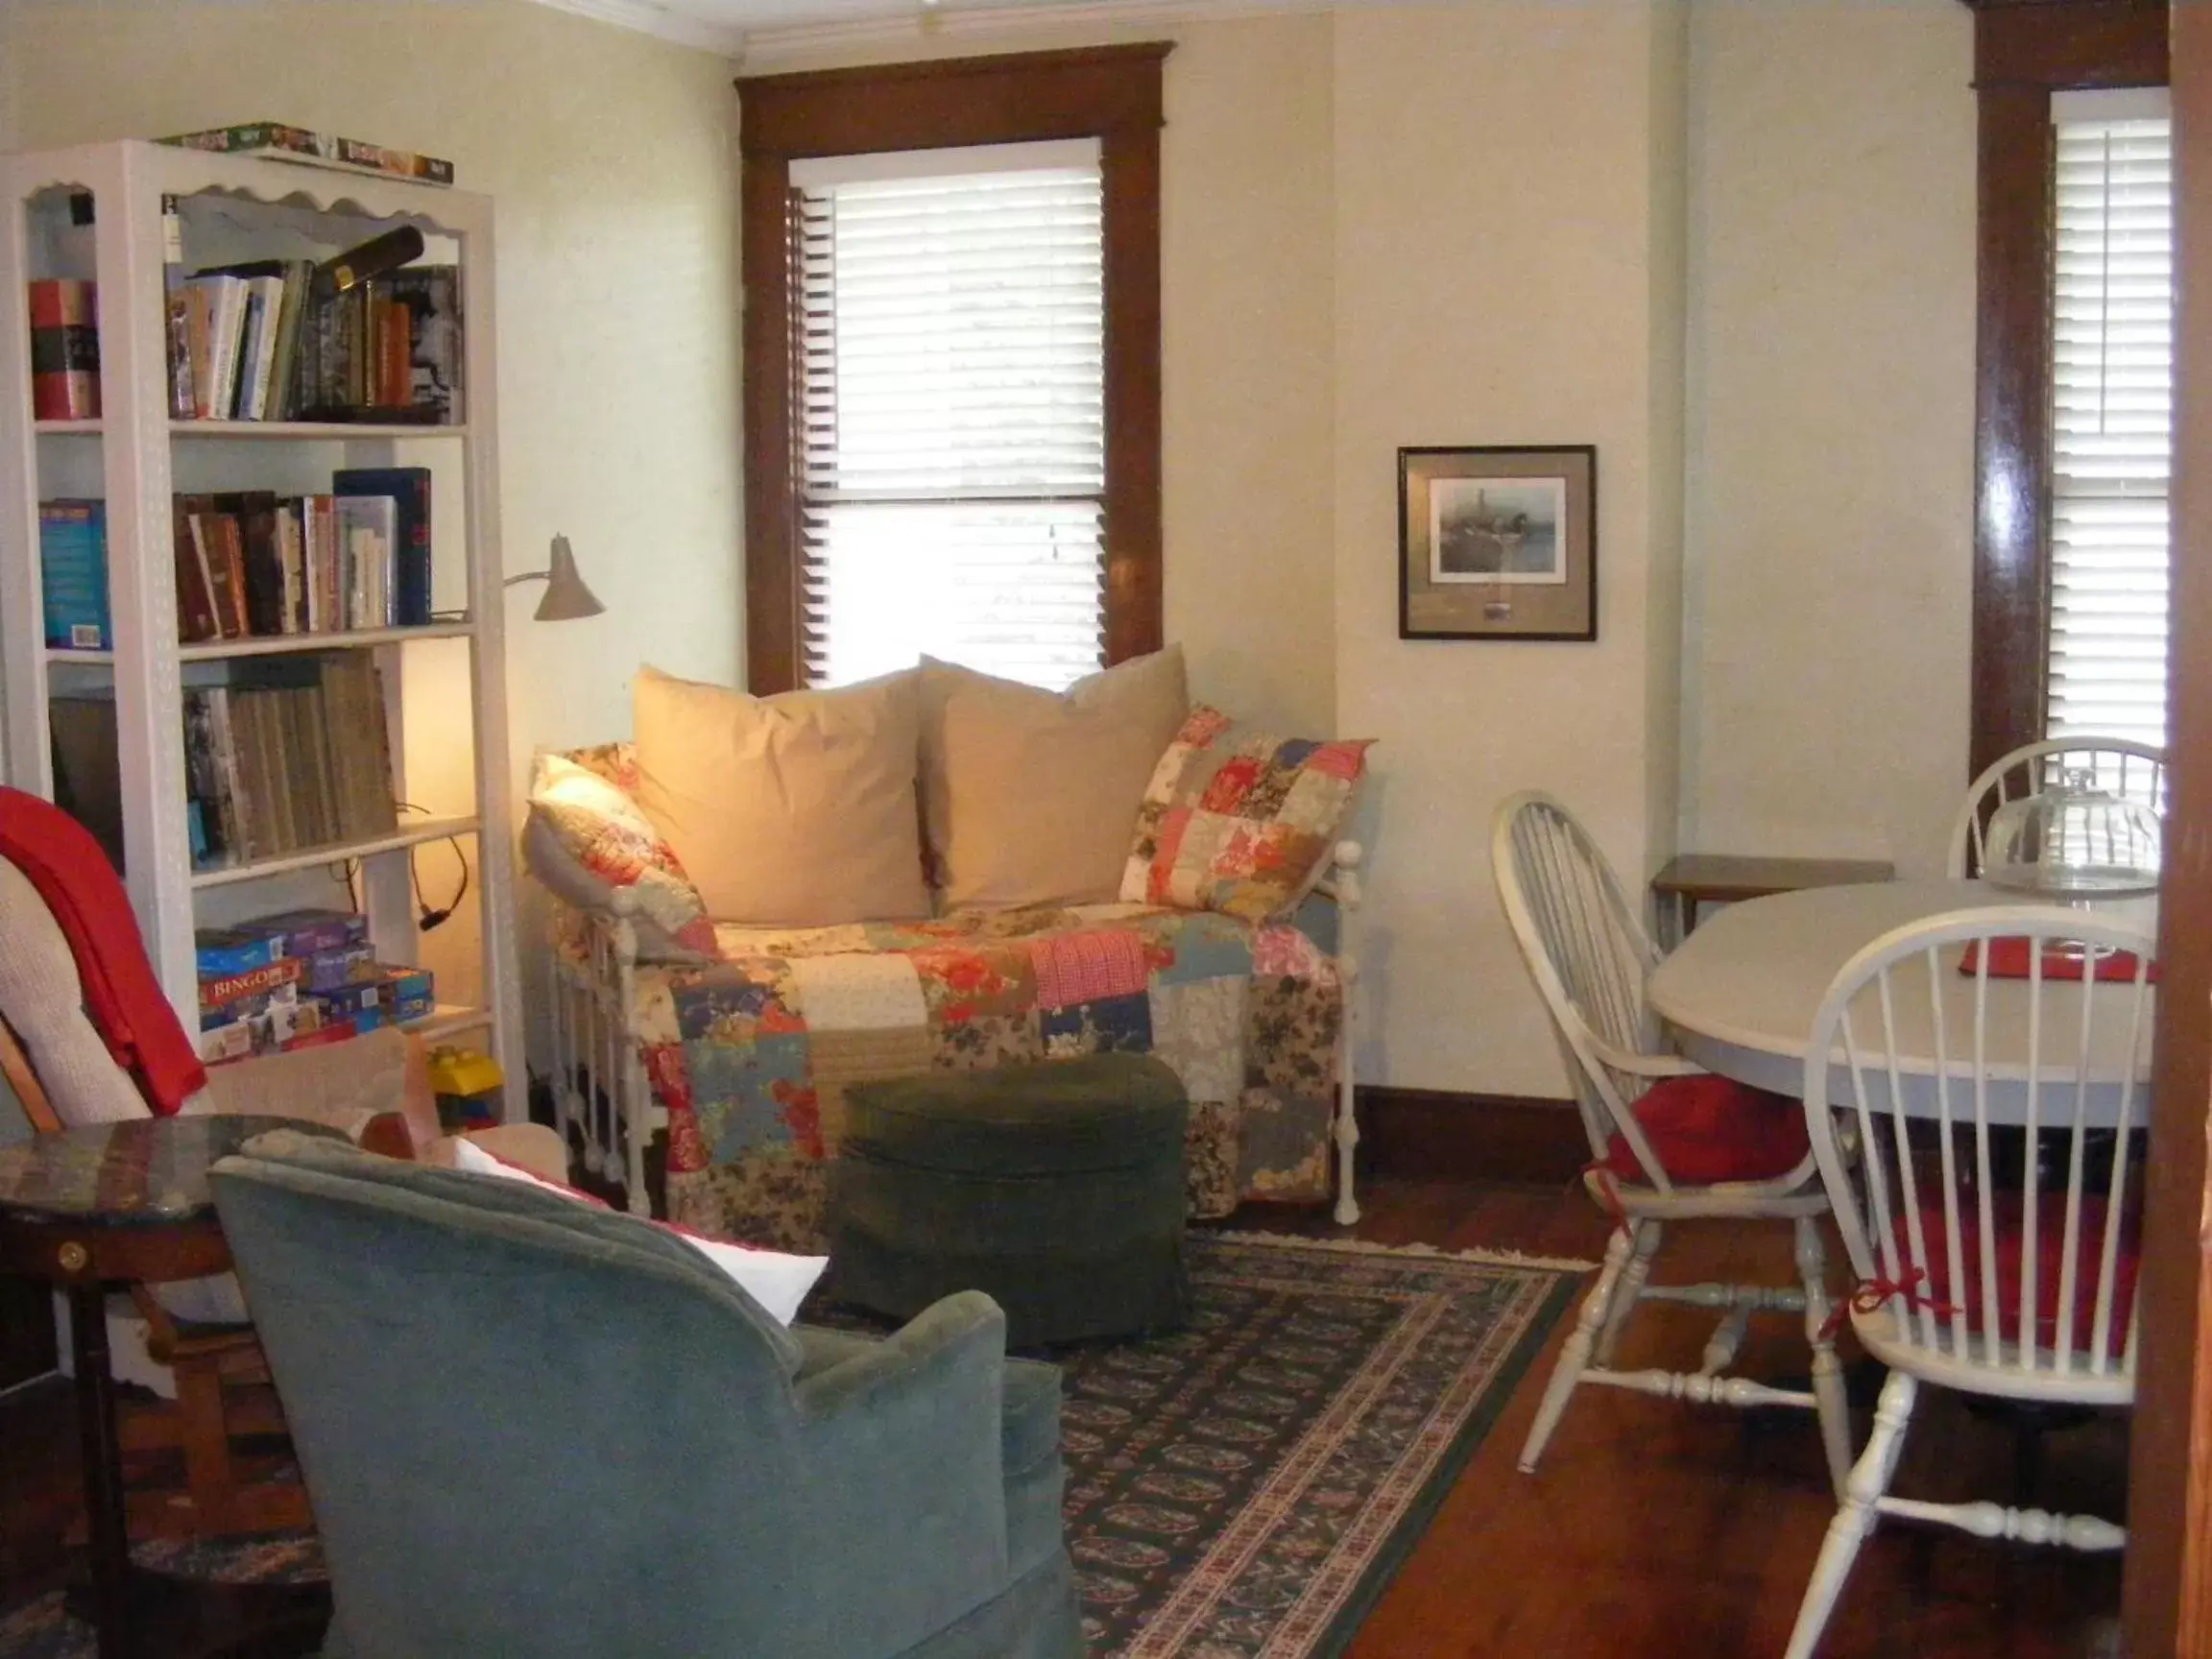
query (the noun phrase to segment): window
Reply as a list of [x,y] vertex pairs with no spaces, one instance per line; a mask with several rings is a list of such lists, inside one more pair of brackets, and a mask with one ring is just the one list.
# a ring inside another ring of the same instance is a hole
[[2046,728],[2052,736],[2095,733],[2126,736],[2164,746],[2167,667],[2174,303],[2172,132],[2162,89],[2134,92],[2056,94],[2052,103],[2056,131],[2051,577],[2047,654]]
[[1057,689],[1101,665],[1104,644],[1103,195],[1096,140],[1086,140],[795,162],[790,172],[800,213],[798,328],[801,410],[798,548],[806,684],[846,684],[911,664],[918,651]]
[[[2169,78],[2168,15],[2164,5],[2117,6],[2095,0],[1972,0],[1978,139],[1977,225],[1978,309],[1970,778],[2014,748],[2078,725],[2112,730],[2115,664],[2133,660],[2135,709],[2163,710],[2163,663],[2151,666],[2148,636],[2127,642],[2104,589],[2116,578],[2115,521],[2144,512],[2143,480],[2108,476],[2099,450],[2144,412],[2126,407],[2133,347],[2114,328],[2077,316],[2078,295],[2060,302],[2059,283],[2104,282],[2080,266],[2081,198],[2077,162],[2060,163],[2060,120],[2070,128],[2084,118],[2071,94],[2164,88]],[[2060,212],[2068,216],[2069,252],[2060,253]],[[2132,299],[2121,284],[2095,299]]]
[[924,650],[1052,686],[1161,644],[1159,392],[1159,132],[1164,44],[1154,43],[740,79],[746,322],[745,437],[748,681],[757,693],[848,680],[910,663]]

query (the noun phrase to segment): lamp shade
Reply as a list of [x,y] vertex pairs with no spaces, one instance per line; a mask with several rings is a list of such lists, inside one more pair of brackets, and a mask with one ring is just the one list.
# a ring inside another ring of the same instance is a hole
[[532,580],[546,580],[547,589],[533,615],[536,621],[553,621],[579,619],[602,613],[605,608],[589,588],[578,571],[569,541],[564,534],[552,538],[549,569],[508,578],[506,586]]

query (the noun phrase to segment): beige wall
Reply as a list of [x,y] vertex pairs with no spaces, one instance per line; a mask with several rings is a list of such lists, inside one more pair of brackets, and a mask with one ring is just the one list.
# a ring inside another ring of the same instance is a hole
[[1683,844],[1705,850],[1890,857],[1907,873],[1939,873],[1945,835],[1966,781],[1973,431],[1975,156],[1971,12],[1952,0],[1808,0],[1787,6],[1708,3],[1694,8],[1689,513],[1692,583],[1686,616]]
[[[629,676],[643,659],[697,678],[734,679],[741,660],[733,97],[726,60],[517,0],[394,0],[373,5],[289,0],[17,0],[2,46],[20,148],[166,133],[269,116],[452,159],[460,184],[496,198],[501,508],[507,569],[543,568],[550,536],[565,532],[607,613],[583,622],[534,625],[535,585],[506,595],[512,750],[518,778],[535,746],[565,747],[627,734]],[[467,701],[458,655],[409,661],[409,791],[436,805],[466,795],[467,750],[444,734]],[[457,998],[473,996],[473,905],[425,941],[426,958]],[[418,855],[425,892],[442,903],[457,875],[442,845]]]
[[1332,130],[1334,26],[1327,14],[1188,29],[1167,62],[1163,147],[1163,395],[1166,635],[1187,646],[1194,694],[1244,717],[1305,733],[1334,731],[1335,717],[1334,491],[1334,245],[1323,228],[1336,219]]
[[[1659,425],[1679,420],[1679,402],[1653,386],[1654,343],[1680,321],[1653,314],[1654,298],[1676,288],[1656,267],[1679,243],[1648,167],[1659,60],[1678,48],[1678,12],[1627,3],[1577,9],[1496,4],[1340,12],[1336,101],[1338,722],[1346,733],[1379,737],[1360,1078],[1371,1083],[1515,1093],[1564,1092],[1551,1043],[1499,915],[1486,858],[1489,816],[1512,790],[1537,786],[1568,799],[1632,878],[1651,858],[1647,763],[1653,742],[1652,639],[1675,625],[1648,609],[1668,554],[1653,555],[1654,461],[1671,448]],[[1401,445],[1594,443],[1598,446],[1599,640],[1591,644],[1402,641],[1396,637],[1396,450]]]

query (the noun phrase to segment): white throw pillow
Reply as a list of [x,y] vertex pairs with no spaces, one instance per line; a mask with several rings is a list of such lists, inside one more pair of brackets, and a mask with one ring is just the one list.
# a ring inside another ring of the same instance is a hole
[[[704,1237],[679,1226],[643,1217],[626,1217],[682,1239],[721,1271],[782,1325],[790,1325],[804,1300],[828,1265],[828,1257],[788,1255]],[[454,1144],[454,1167],[463,1171],[522,1182],[578,1202],[620,1214],[592,1195],[542,1178],[517,1165],[506,1162],[463,1137]]]

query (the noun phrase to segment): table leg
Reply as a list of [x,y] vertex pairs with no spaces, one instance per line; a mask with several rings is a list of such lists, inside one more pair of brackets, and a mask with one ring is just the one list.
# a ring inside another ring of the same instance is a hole
[[95,1621],[100,1659],[125,1659],[133,1648],[128,1575],[129,1551],[121,1455],[107,1328],[105,1288],[95,1284],[71,1284],[68,1292]]

